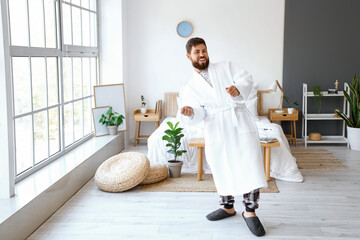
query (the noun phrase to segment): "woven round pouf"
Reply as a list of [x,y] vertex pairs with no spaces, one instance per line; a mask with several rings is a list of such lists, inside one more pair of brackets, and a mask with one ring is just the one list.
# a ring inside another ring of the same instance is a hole
[[127,152],[125,153],[121,153],[110,158],[101,164],[97,170],[95,174],[95,181],[99,189],[104,191],[111,192],[120,192],[125,191],[132,188],[136,186],[144,180],[150,171],[150,165],[149,161],[145,155],[140,153],[134,152]]
[[154,183],[159,182],[167,178],[168,174],[168,169],[166,165],[162,163],[150,163],[150,172],[146,178],[140,183],[143,185],[150,184]]

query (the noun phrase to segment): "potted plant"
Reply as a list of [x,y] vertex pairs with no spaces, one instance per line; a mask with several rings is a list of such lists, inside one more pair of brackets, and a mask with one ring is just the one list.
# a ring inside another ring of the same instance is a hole
[[107,126],[111,135],[117,135],[118,130],[118,126],[120,126],[125,118],[123,115],[119,115],[117,112],[113,112],[112,107],[110,107],[108,111],[107,110],[106,115],[102,114],[101,119],[100,117],[99,123],[103,123],[102,124]]
[[141,95],[141,109],[140,109],[142,114],[145,114],[147,112],[145,99],[143,95]]
[[174,127],[171,122],[167,122],[167,123],[170,128],[170,129],[165,130],[165,135],[161,139],[167,141],[166,147],[170,148],[167,152],[174,155],[174,159],[170,160],[168,160],[168,165],[170,172],[170,177],[177,178],[175,177],[180,177],[181,173],[181,168],[183,164],[183,162],[179,160],[177,160],[177,157],[182,155],[184,153],[188,151],[184,150],[179,150],[179,149],[181,145],[181,138],[185,135],[181,133],[183,129],[184,128],[179,128],[177,127],[179,123],[178,121],[175,125]]
[[322,99],[322,95],[320,86],[313,86],[312,89],[315,99],[317,111],[319,114],[321,110]]
[[293,106],[298,106],[299,104],[295,101],[296,102],[291,102],[288,96],[285,96],[283,97],[289,107],[288,108],[288,113],[291,114],[293,113],[295,107]]
[[345,97],[350,106],[350,115],[349,117],[344,113],[337,110],[336,113],[339,116],[344,120],[347,126],[347,135],[351,150],[355,150],[360,151],[360,83],[358,78],[355,73],[352,84],[348,84],[350,91],[350,96],[344,89],[343,92]]

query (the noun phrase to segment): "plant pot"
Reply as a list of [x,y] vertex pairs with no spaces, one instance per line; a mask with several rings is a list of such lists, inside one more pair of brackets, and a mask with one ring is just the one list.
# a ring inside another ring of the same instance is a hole
[[147,109],[145,108],[141,108],[140,110],[142,114],[145,114],[147,111]]
[[168,163],[169,173],[170,171],[170,177],[175,178],[180,177],[181,175],[181,170],[183,163],[184,162],[180,161],[169,160]]
[[355,128],[347,126],[347,136],[351,150],[353,150],[360,151],[360,128]]
[[109,131],[110,135],[117,135],[118,131],[118,126],[108,126]]
[[294,108],[288,108],[287,110],[289,114],[293,114],[294,110]]

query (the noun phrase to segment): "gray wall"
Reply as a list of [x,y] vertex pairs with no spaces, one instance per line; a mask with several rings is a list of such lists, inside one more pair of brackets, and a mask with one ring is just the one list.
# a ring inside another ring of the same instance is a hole
[[[302,83],[307,83],[310,90],[312,86],[318,85],[324,90],[334,87],[335,80],[339,79],[339,89],[343,89],[344,82],[351,82],[355,72],[360,73],[360,0],[286,0],[285,13],[284,56],[284,60],[283,85],[285,93],[291,99],[298,102],[300,111],[302,106]],[[342,126],[342,121],[312,121],[309,127],[309,132],[319,132],[324,135],[341,134]],[[322,108],[322,112],[333,112],[336,107],[341,109],[342,103],[340,98],[336,97],[334,98],[323,98]],[[297,124],[297,136],[301,138],[301,115]],[[316,112],[314,105],[310,103],[309,108],[312,112]]]

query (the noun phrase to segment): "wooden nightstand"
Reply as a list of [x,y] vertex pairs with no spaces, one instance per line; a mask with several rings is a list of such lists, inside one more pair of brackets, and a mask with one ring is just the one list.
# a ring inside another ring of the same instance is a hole
[[134,111],[133,116],[134,121],[136,122],[135,135],[134,142],[134,146],[136,146],[136,143],[139,143],[139,140],[147,140],[149,137],[149,135],[140,135],[141,123],[143,121],[150,121],[155,122],[155,130],[160,125],[160,121],[162,116],[162,101],[160,100],[158,101],[157,101],[155,110],[147,110],[146,114],[141,114],[140,109]]
[[[296,109],[293,110],[295,111],[291,114],[290,115],[287,111],[287,108],[282,108],[284,109],[269,109],[269,117],[271,122],[278,121],[290,121],[291,123],[291,134],[285,136],[292,142],[296,147],[296,122],[298,119],[298,110]],[[283,112],[281,113],[276,113],[277,110],[283,110]]]

